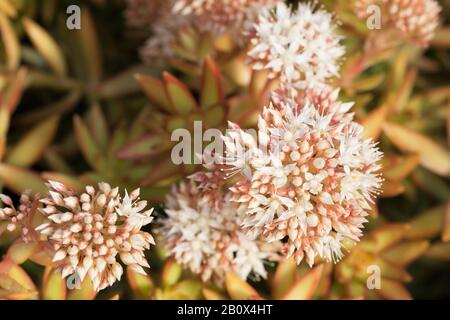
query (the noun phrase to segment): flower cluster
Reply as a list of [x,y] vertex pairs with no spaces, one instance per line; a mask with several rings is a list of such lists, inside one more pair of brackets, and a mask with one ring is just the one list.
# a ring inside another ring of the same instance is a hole
[[[352,121],[353,116],[348,111],[353,103],[342,103],[337,101],[338,90],[328,93],[318,93],[310,90],[305,94],[295,96],[285,89],[274,94],[271,104],[263,110],[258,123],[258,145],[253,136],[244,133],[234,125],[225,138],[228,157],[236,160],[231,169],[243,172],[243,177],[231,190],[233,194],[232,200],[239,204],[239,211],[244,214],[243,227],[253,236],[261,235],[270,242],[288,239],[285,248],[288,256],[294,255],[298,264],[306,256],[308,264],[312,266],[317,255],[329,261],[339,261],[343,255],[342,243],[345,238],[357,240],[361,237],[363,224],[373,196],[377,194],[382,180],[377,172],[380,168],[376,163],[382,155],[370,140],[363,140],[361,126]],[[248,150],[238,154],[235,150]]]
[[234,38],[242,38],[245,31],[251,28],[252,24],[256,22],[260,11],[264,9],[272,9],[276,4],[282,2],[277,0],[178,0],[174,7],[174,12],[178,12],[184,15],[189,15],[195,17],[199,23],[201,30],[211,32],[215,35],[220,35],[224,33],[228,33]]
[[274,10],[263,10],[259,17],[252,33],[251,42],[253,47],[248,54],[250,62],[255,70],[268,70],[271,77],[279,77],[282,83],[299,89],[314,88],[322,88],[327,86],[327,81],[331,78],[339,76],[339,62],[345,52],[344,47],[340,45],[341,36],[336,34],[336,27],[331,14],[322,9],[316,10],[313,3],[299,4],[298,8],[294,11],[281,1]]
[[151,216],[153,209],[145,210],[147,202],[139,199],[139,188],[130,194],[126,192],[123,198],[119,195],[119,188],[112,188],[108,183],[99,183],[98,190],[91,186],[87,186],[84,193],[78,195],[60,183],[51,181],[47,184],[50,190],[47,197],[40,200],[44,207],[39,210],[49,220],[35,229],[46,235],[55,252],[53,259],[64,278],[75,272],[82,280],[88,275],[93,283],[94,289],[98,291],[113,284],[116,280],[120,280],[123,270],[117,258],[118,254],[123,263],[137,272],[146,274],[142,267],[150,267],[144,256],[144,250],[149,248],[155,242],[150,234],[140,230],[154,219]]
[[11,232],[19,228],[20,228],[21,232],[22,240],[28,241],[30,236],[30,221],[33,215],[32,213],[34,212],[38,205],[39,195],[32,196],[30,191],[26,191],[20,196],[19,205],[16,209],[11,198],[3,194],[0,194],[0,201],[5,207],[0,209],[0,221],[7,221],[7,230]]
[[170,10],[171,6],[171,0],[126,0],[126,4],[125,17],[128,25],[135,27],[144,27],[154,25],[158,23]]
[[355,3],[355,10],[357,15],[362,19],[367,18],[371,13],[369,6],[377,4],[382,11],[381,15],[383,22],[383,28],[393,27],[400,32],[403,37],[410,40],[415,43],[420,47],[426,48],[434,37],[434,33],[439,23],[439,15],[441,8],[439,4],[434,0],[360,0]]
[[172,57],[176,51],[177,39],[182,33],[197,32],[218,37],[226,33],[240,46],[245,46],[246,30],[251,29],[252,25],[257,19],[259,12],[265,8],[273,8],[280,0],[170,0],[164,1],[142,0],[129,0],[126,15],[129,25],[150,27],[153,35],[147,42],[141,52],[143,57],[148,60],[158,57]]
[[212,191],[214,195],[201,191],[194,179],[182,182],[178,187],[174,187],[166,202],[168,217],[162,221],[162,227],[160,231],[161,239],[177,262],[201,277],[204,282],[211,280],[219,285],[223,284],[226,272],[236,272],[243,280],[251,276],[257,278],[266,278],[267,273],[264,267],[264,260],[277,260],[279,247],[277,243],[271,244],[249,238],[242,232],[240,227],[241,219],[237,212],[236,206],[230,200],[232,195],[228,193],[222,196],[218,189]]

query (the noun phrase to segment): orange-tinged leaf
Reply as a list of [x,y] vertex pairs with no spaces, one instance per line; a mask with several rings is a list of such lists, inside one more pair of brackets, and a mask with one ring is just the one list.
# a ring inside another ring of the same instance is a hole
[[94,289],[93,286],[92,280],[87,276],[83,281],[80,286],[79,289],[76,289],[70,290],[67,296],[67,300],[92,300],[96,297],[97,293]]
[[46,194],[47,190],[43,180],[40,176],[33,172],[29,170],[22,168],[2,163],[0,163],[0,180],[4,185],[15,193],[19,194],[29,189],[36,193],[38,192],[42,194]]
[[439,242],[439,243],[434,244],[429,248],[425,254],[427,257],[440,260],[446,261],[450,261],[450,242],[447,242],[443,243]]
[[29,259],[38,249],[39,251],[39,247],[37,243],[31,242],[26,243],[21,240],[16,240],[9,248],[7,254],[8,257],[14,262],[19,265],[23,263]]
[[397,243],[402,239],[409,228],[409,226],[405,224],[395,223],[390,223],[392,224],[385,225],[378,228],[370,234],[371,239],[374,239],[375,243],[375,251],[380,252],[388,248]]
[[226,300],[226,297],[222,294],[214,290],[206,288],[203,288],[202,291],[203,295],[206,299],[207,300]]
[[23,20],[25,30],[28,36],[33,44],[49,65],[51,68],[57,75],[62,76],[66,75],[67,71],[66,63],[61,49],[56,42],[47,31],[35,22],[27,17],[26,16]]
[[164,72],[163,76],[166,92],[175,110],[180,114],[184,115],[188,114],[197,108],[197,104],[194,98],[190,92],[188,87],[174,76],[167,72]]
[[404,282],[408,282],[412,279],[410,275],[401,266],[395,265],[387,261],[386,261],[379,258],[373,260],[372,264],[377,266],[380,268],[381,274],[384,278],[388,278],[392,280],[398,280]]
[[365,117],[363,121],[362,120],[360,124],[364,126],[364,130],[363,134],[364,138],[369,139],[367,138],[377,139],[382,131],[382,126],[386,119],[387,113],[387,106],[381,106],[374,110]]
[[135,78],[135,74],[146,73],[152,74],[157,72],[153,66],[143,65],[139,65],[133,66],[106,80],[99,84],[96,88],[96,92],[100,97],[107,98],[111,99],[124,96],[133,93],[139,92],[139,86]]
[[405,152],[420,154],[420,161],[423,166],[439,175],[448,176],[450,175],[450,152],[431,139],[419,133],[412,130],[393,123],[385,123],[383,126],[384,131],[393,143],[400,149]]
[[102,171],[105,165],[105,160],[103,156],[99,147],[93,137],[91,133],[86,126],[83,121],[79,116],[74,116],[75,135],[77,143],[83,154],[85,159],[90,165],[93,168],[97,169],[97,171]]
[[146,134],[137,139],[128,143],[117,151],[117,156],[121,159],[133,160],[137,160],[147,158],[159,153],[165,149],[169,149],[170,145],[169,143],[165,148],[161,134]]
[[180,282],[176,285],[175,284],[174,289],[184,296],[188,297],[188,299],[196,300],[201,298],[203,284],[199,281],[194,280],[190,279],[188,279]]
[[16,17],[17,15],[17,10],[15,6],[11,3],[11,0],[4,0],[0,1],[0,12],[4,13],[6,16],[11,17]]
[[260,297],[257,291],[251,286],[237,275],[233,273],[227,273],[225,283],[226,288],[229,295],[233,300],[250,300],[257,299]]
[[102,73],[102,57],[99,39],[98,39],[94,21],[91,13],[88,7],[84,6],[81,11],[81,29],[79,33],[81,43],[84,56],[88,70],[89,78],[91,82],[96,83],[101,79]]
[[[10,88],[8,91],[7,98],[3,98],[4,100],[2,107],[6,107],[6,110],[9,111],[9,114],[13,114],[17,107],[21,99],[24,89],[28,74],[28,70],[22,67],[16,73]],[[4,130],[0,124],[0,134]]]
[[428,210],[420,214],[409,222],[410,227],[405,234],[405,238],[410,239],[421,239],[432,238],[436,236],[440,233],[442,226],[442,221],[445,210],[445,206],[440,206]]
[[21,53],[20,44],[15,31],[9,20],[5,16],[4,14],[0,13],[0,29],[3,42],[6,51],[7,59],[7,66],[11,69],[15,69],[19,66]]
[[407,242],[399,244],[387,250],[381,254],[382,257],[393,264],[401,266],[405,266],[409,264],[422,255],[426,250],[429,246],[428,241],[413,241],[411,242]]
[[36,298],[37,296],[36,288],[33,282],[26,272],[19,266],[10,260],[11,259],[5,258],[0,264],[0,275],[5,275],[9,277],[21,286],[27,290],[27,293],[21,293],[10,295],[9,294],[8,298],[13,300],[28,299]]
[[203,70],[200,94],[201,92],[200,103],[201,107],[205,110],[222,102],[224,97],[224,95],[222,79],[219,68],[217,66],[211,58],[207,57],[205,60]]
[[54,138],[59,122],[59,115],[55,115],[40,123],[30,130],[11,150],[7,155],[6,160],[7,163],[20,167],[28,167],[34,164],[38,160],[40,159],[45,150]]
[[41,298],[44,300],[65,300],[67,291],[66,286],[66,281],[61,277],[61,273],[49,267],[47,267],[45,271],[41,292]]
[[382,192],[380,196],[384,198],[395,197],[401,194],[405,191],[405,188],[401,181],[397,181],[385,180],[382,185]]
[[443,226],[442,237],[442,241],[447,242],[445,241],[450,241],[450,199],[446,204],[443,217]]
[[283,300],[307,300],[312,298],[315,292],[318,287],[323,273],[324,266],[323,264],[311,269],[306,275],[302,276],[290,290],[283,296]]
[[277,299],[284,295],[288,290],[294,284],[296,276],[297,265],[293,257],[283,260],[278,264],[273,280],[273,298]]
[[92,136],[97,144],[102,150],[106,150],[108,146],[109,142],[109,133],[108,124],[104,114],[101,107],[98,103],[94,103],[91,107],[87,115],[86,121],[88,126],[91,130]]
[[168,259],[170,260],[167,260],[163,268],[161,276],[163,285],[165,287],[169,287],[177,283],[181,276],[182,272],[182,267],[172,259]]
[[399,163],[397,163],[393,166],[387,170],[383,172],[383,178],[396,181],[401,181],[411,174],[420,162],[420,154],[410,154],[412,155],[407,155],[401,159],[400,159]]
[[53,256],[53,252],[48,252],[48,250],[42,250],[35,252],[29,259],[35,263],[42,266],[47,266],[51,264],[52,262]]
[[431,172],[419,166],[413,173],[411,177],[415,184],[417,184],[420,188],[424,190],[428,193],[435,197],[435,198],[445,202],[450,198],[450,188],[447,182],[444,178],[434,174]]
[[135,77],[139,84],[142,90],[151,101],[158,107],[165,111],[171,112],[175,110],[174,109],[167,95],[165,90],[163,81],[159,79],[152,77],[140,74],[136,74]]
[[395,300],[408,300],[413,299],[411,295],[405,287],[398,281],[382,278],[381,283],[381,288],[377,290],[376,289],[376,294],[380,296],[380,297],[384,299]]
[[134,294],[136,294],[139,298],[144,299],[150,299],[151,296],[155,287],[153,282],[151,278],[147,275],[140,274],[134,271],[130,268],[126,268],[126,273],[128,282]]

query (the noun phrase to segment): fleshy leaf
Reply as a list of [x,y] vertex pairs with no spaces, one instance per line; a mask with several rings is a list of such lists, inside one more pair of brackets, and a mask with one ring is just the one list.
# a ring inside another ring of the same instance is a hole
[[166,92],[174,108],[179,114],[184,115],[188,114],[197,108],[197,104],[189,89],[186,85],[166,71],[163,75]]
[[434,141],[417,132],[393,123],[385,123],[383,127],[384,131],[393,143],[400,149],[405,152],[420,154],[420,161],[423,166],[431,171],[444,176],[450,176],[450,153]]
[[145,135],[135,140],[130,142],[123,147],[117,151],[117,156],[122,159],[135,160],[146,158],[150,157],[160,152],[161,146],[163,142],[160,134],[145,134]]
[[233,273],[227,273],[225,283],[226,288],[229,295],[233,300],[252,300],[260,298],[258,292],[251,286],[246,282],[242,280],[239,276]]
[[364,138],[369,139],[367,138],[377,139],[382,131],[382,126],[386,119],[387,113],[387,109],[385,106],[381,106],[369,113],[364,119],[361,123],[364,127],[364,133],[363,131]]
[[101,79],[102,73],[102,57],[101,52],[100,43],[98,39],[94,21],[90,12],[86,6],[81,9],[81,29],[79,33],[81,45],[86,63],[89,78],[92,83],[97,83]]
[[284,295],[283,300],[307,300],[312,298],[315,292],[318,287],[323,273],[324,265],[322,264],[312,269],[306,274],[300,278],[292,288]]
[[38,160],[39,160],[45,150],[54,138],[59,122],[59,116],[55,115],[44,121],[33,128],[16,144],[8,154],[6,160],[7,163],[20,167],[28,167],[34,164]]
[[276,270],[273,280],[273,295],[275,299],[282,297],[295,282],[297,266],[293,257],[280,261]]
[[377,252],[383,251],[384,249],[388,248],[402,239],[409,228],[409,226],[405,224],[399,224],[391,223],[391,224],[380,227],[371,233],[371,237],[375,240],[376,245],[374,250]]
[[23,20],[25,30],[33,44],[43,57],[55,73],[60,76],[64,76],[67,72],[67,68],[66,63],[61,50],[57,43],[46,30],[39,25],[35,22],[27,17],[26,16]]
[[444,214],[445,208],[444,206],[440,206],[435,208],[430,209],[420,214],[408,223],[410,227],[407,231],[404,238],[411,239],[421,239],[432,238],[436,236],[440,233],[442,226],[442,222]]
[[203,69],[203,73],[201,83],[201,94],[200,103],[203,110],[209,109],[211,107],[221,103],[224,98],[224,94],[221,74],[218,68],[211,58],[207,57],[205,60]]
[[408,300],[413,299],[411,295],[405,287],[398,281],[382,278],[381,283],[381,288],[375,292],[383,299],[396,300]]
[[16,193],[19,194],[29,189],[36,193],[37,192],[44,194],[46,193],[47,189],[45,186],[43,179],[41,179],[39,175],[29,170],[22,168],[2,163],[0,163],[0,181],[10,189]]
[[171,112],[175,110],[174,109],[167,95],[165,90],[163,81],[159,79],[152,77],[140,74],[136,74],[135,77],[139,84],[141,88],[148,98],[158,107],[165,111]]
[[181,276],[182,272],[182,267],[172,259],[168,259],[163,268],[161,278],[162,278],[162,282],[164,287],[169,287],[177,283]]
[[21,53],[20,44],[18,40],[17,36],[10,21],[6,18],[4,14],[0,13],[0,28],[3,44],[4,44],[7,57],[7,64],[9,69],[15,69],[19,66]]
[[128,282],[134,294],[136,294],[139,298],[144,299],[150,299],[151,296],[154,290],[154,284],[151,278],[147,275],[140,274],[134,271],[130,268],[127,268],[126,271]]
[[205,300],[226,300],[226,297],[222,294],[212,289],[207,288],[203,288],[202,292],[204,297],[207,299]]
[[89,277],[86,277],[80,285],[79,289],[76,289],[70,290],[67,296],[67,300],[92,300],[96,297],[97,293],[94,289],[92,281]]
[[429,246],[428,241],[414,241],[412,242],[408,242],[399,244],[392,248],[387,250],[382,253],[382,257],[392,263],[401,266],[405,266],[411,263],[417,258],[422,255]]
[[450,242],[446,242],[444,243],[438,242],[440,243],[433,244],[427,251],[425,255],[430,258],[446,261],[450,261]]
[[66,281],[61,277],[61,273],[49,267],[47,267],[45,271],[42,285],[41,296],[42,300],[65,300],[67,291],[66,286]]
[[79,116],[75,116],[74,119],[75,131],[75,135],[77,143],[81,150],[86,160],[92,168],[96,169],[101,172],[105,165],[105,161],[100,149],[93,137],[91,133],[86,126],[83,121]]
[[39,248],[38,244],[34,242],[30,242],[26,243],[20,240],[17,240],[10,246],[8,250],[7,255],[12,261],[19,265],[23,263],[29,259]]

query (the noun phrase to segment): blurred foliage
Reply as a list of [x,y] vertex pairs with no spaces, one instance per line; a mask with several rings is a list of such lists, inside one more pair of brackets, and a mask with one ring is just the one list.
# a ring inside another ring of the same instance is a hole
[[[225,128],[228,119],[250,128],[255,122],[257,113],[267,100],[268,92],[277,85],[262,72],[253,72],[245,63],[245,55],[225,37],[203,41],[198,34],[186,32],[177,56],[161,64],[142,63],[137,51],[149,35],[148,30],[127,28],[123,17],[124,3],[119,0],[100,1],[50,0],[35,1],[1,0],[0,5],[0,187],[6,193],[17,194],[27,189],[45,193],[44,181],[48,179],[60,181],[77,190],[88,184],[101,181],[128,188],[141,187],[141,196],[159,206],[172,183],[195,170],[195,166],[175,165],[170,161],[171,133],[176,128],[192,129],[194,120],[202,120],[206,127]],[[450,266],[450,154],[450,1],[443,0],[442,25],[428,49],[424,53],[409,43],[367,50],[365,43],[371,33],[352,11],[352,0],[328,1],[320,1],[342,21],[340,30],[346,37],[347,55],[336,85],[342,88],[341,99],[357,101],[354,110],[357,120],[366,127],[366,136],[378,139],[385,156],[383,160],[384,187],[382,197],[374,208],[366,236],[338,265],[323,264],[313,269],[297,268],[290,259],[273,266],[269,281],[260,283],[246,283],[233,274],[228,274],[225,288],[216,288],[201,283],[196,277],[186,273],[159,248],[149,253],[152,269],[147,277],[128,270],[122,281],[97,295],[101,299],[133,298],[146,299],[251,299],[274,298],[279,299],[450,298],[449,276]],[[32,247],[17,240],[18,233],[2,233],[7,226],[0,224],[0,254],[4,255],[0,265],[0,299],[92,299],[96,296],[87,280],[74,290],[67,289],[66,281],[37,256]],[[382,290],[366,291],[367,265],[378,263],[382,269]],[[68,30],[66,7],[75,3],[82,7],[81,30]]]

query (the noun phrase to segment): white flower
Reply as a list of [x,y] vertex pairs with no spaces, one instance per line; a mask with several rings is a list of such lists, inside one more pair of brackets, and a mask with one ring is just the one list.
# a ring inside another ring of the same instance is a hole
[[268,69],[272,77],[279,77],[284,85],[290,84],[297,89],[316,88],[322,88],[327,86],[326,82],[331,78],[339,76],[339,62],[344,54],[344,48],[339,44],[341,37],[336,34],[336,28],[331,14],[321,9],[315,11],[314,4],[308,4],[300,3],[297,10],[293,12],[286,4],[279,2],[274,11],[267,9],[263,11],[254,27],[254,34],[251,41],[254,47],[248,54],[255,70]]
[[110,286],[121,278],[123,271],[122,267],[118,261],[118,257],[125,264],[137,272],[145,274],[143,267],[150,267],[143,253],[155,242],[149,233],[139,230],[152,221],[151,214],[153,210],[143,211],[147,205],[146,201],[139,201],[139,188],[129,195],[126,191],[125,197],[121,199],[118,188],[112,188],[108,183],[98,183],[98,190],[90,186],[86,187],[85,192],[79,195],[57,182],[51,181],[47,184],[49,189],[49,195],[39,201],[43,204],[42,213],[49,220],[35,229],[46,236],[54,251],[53,261],[61,272],[63,278],[75,273],[80,277],[81,281],[87,276],[91,279],[94,289],[98,291]]
[[162,227],[160,231],[160,237],[176,261],[186,268],[199,275],[204,282],[211,280],[217,284],[222,286],[226,272],[234,272],[239,275],[245,280],[250,276],[257,278],[268,276],[264,266],[264,261],[276,259],[278,248],[277,244],[269,245],[261,241],[250,238],[241,231],[240,224],[241,220],[236,207],[230,200],[230,193],[223,196],[216,192],[216,201],[211,204],[209,195],[201,192],[193,180],[186,182],[182,182],[179,188],[174,188],[167,200],[167,218],[162,221]]
[[377,194],[381,183],[378,171],[380,167],[376,162],[380,159],[382,154],[371,141],[362,139],[363,130],[361,126],[353,122],[351,113],[347,113],[352,104],[337,102],[338,92],[319,93],[309,92],[295,98],[283,90],[275,94],[270,105],[264,109],[257,128],[269,137],[267,144],[271,146],[278,146],[278,150],[271,150],[268,156],[263,157],[257,152],[252,152],[248,169],[252,177],[243,176],[234,187],[230,188],[234,195],[233,200],[239,204],[239,211],[244,213],[243,226],[252,237],[261,235],[269,241],[287,240],[285,248],[287,255],[294,255],[299,264],[305,256],[308,264],[313,265],[317,256],[330,261],[338,261],[343,256],[342,243],[344,238],[359,239],[369,204]]

